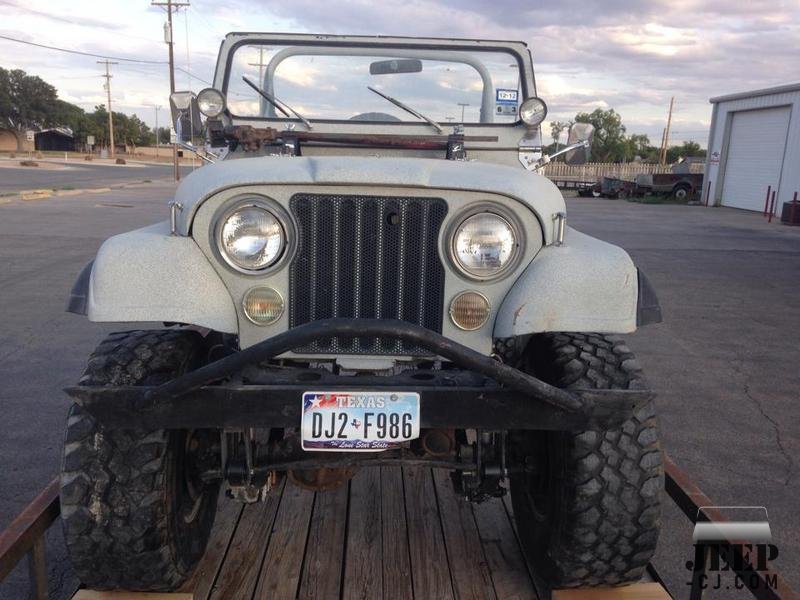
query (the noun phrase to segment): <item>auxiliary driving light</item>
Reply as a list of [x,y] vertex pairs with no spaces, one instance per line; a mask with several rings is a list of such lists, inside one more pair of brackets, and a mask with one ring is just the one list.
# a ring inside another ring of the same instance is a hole
[[197,100],[200,112],[207,117],[214,118],[218,117],[225,110],[225,98],[221,92],[213,88],[205,88],[198,93]]
[[525,100],[521,105],[519,109],[519,116],[524,123],[529,126],[537,126],[543,121],[547,114],[547,107],[543,100],[537,97],[532,97]]
[[272,288],[259,286],[249,290],[245,296],[243,302],[243,306],[245,314],[250,321],[257,325],[262,326],[270,325],[276,322],[282,314],[284,309],[284,302],[279,292]]
[[463,330],[471,331],[480,328],[488,319],[490,312],[490,305],[488,299],[483,295],[474,291],[466,291],[460,293],[452,300],[449,311],[452,320],[455,325]]

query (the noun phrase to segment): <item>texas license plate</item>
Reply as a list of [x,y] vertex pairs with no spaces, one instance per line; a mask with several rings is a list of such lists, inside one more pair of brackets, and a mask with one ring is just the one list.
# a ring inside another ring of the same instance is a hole
[[319,392],[303,392],[301,431],[302,446],[303,450],[326,451],[382,451],[419,437],[419,394],[411,392],[385,392],[365,391],[343,392]]

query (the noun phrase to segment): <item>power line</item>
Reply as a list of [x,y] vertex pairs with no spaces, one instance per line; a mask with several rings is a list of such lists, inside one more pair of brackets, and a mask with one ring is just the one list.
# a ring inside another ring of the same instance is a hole
[[79,55],[111,60],[147,64],[169,64],[164,61],[159,61],[110,56],[62,48],[54,46],[23,40],[0,34],[0,39],[4,39],[10,41],[52,50]]
[[[160,61],[128,58],[96,54],[74,50],[23,40],[0,34],[0,39],[4,39],[10,41],[46,49],[78,55],[104,59],[151,65],[165,65],[170,64],[166,61]],[[211,83],[199,77],[185,69],[176,66],[175,69],[180,71],[191,77],[208,85],[212,85]]]
[[8,6],[27,13],[48,19],[84,28],[100,27],[106,29],[110,29],[114,31],[114,36],[121,36],[129,38],[147,41],[152,43],[154,40],[140,36],[133,35],[125,33],[114,27],[109,24],[105,24],[99,21],[92,20],[90,23],[60,15],[47,13],[16,4],[5,0],[0,0],[0,4]]

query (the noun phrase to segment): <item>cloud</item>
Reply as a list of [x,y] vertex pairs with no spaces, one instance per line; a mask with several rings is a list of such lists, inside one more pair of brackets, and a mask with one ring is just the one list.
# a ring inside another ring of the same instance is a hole
[[[736,91],[765,87],[800,80],[800,2],[779,0],[772,2],[693,0],[606,0],[602,2],[567,0],[526,3],[508,0],[413,0],[388,4],[365,0],[328,1],[306,0],[253,2],[249,0],[194,0],[189,10],[175,14],[175,48],[177,66],[211,82],[220,37],[230,30],[402,35],[524,40],[532,50],[540,93],[548,103],[552,118],[563,120],[574,117],[574,112],[612,106],[621,113],[629,132],[643,132],[658,140],[671,96],[676,97],[676,119],[682,126],[674,128],[703,143],[710,114],[709,97]],[[2,28],[8,35],[90,52],[165,61],[166,48],[163,42],[164,11],[138,2],[73,0],[0,0],[3,17]],[[75,98],[87,107],[102,93],[98,67],[91,58],[59,54],[0,41],[5,67],[21,67],[54,83],[65,99]],[[168,90],[166,66],[123,64],[114,67],[112,86],[118,106],[152,116],[152,103],[166,106]],[[178,87],[199,89],[207,85],[180,72],[176,76]],[[310,74],[294,74],[295,83],[309,83]]]

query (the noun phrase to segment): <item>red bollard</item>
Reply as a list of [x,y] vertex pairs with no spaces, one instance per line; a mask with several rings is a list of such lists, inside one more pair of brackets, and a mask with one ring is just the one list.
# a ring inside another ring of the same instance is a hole
[[706,197],[705,206],[709,206],[710,192],[711,183],[710,179],[707,186]]
[[798,201],[797,198],[798,193],[799,192],[795,191],[793,197],[790,210],[789,221],[789,225],[795,225],[795,213]]
[[769,185],[767,191],[765,200],[765,204],[763,216],[766,217],[768,212],[769,199],[770,197],[771,185]]
[[772,196],[770,204],[768,219],[768,221],[770,224],[775,210],[775,191],[772,191]]

